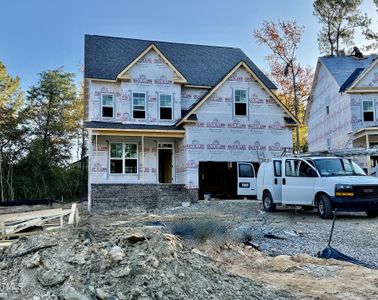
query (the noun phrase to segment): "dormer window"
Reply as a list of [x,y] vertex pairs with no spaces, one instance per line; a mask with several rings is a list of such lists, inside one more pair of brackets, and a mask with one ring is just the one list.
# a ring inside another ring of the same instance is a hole
[[163,120],[172,120],[173,113],[172,112],[172,95],[162,94],[160,94],[160,100],[159,104],[160,108],[159,109],[160,115],[160,119]]
[[363,121],[365,122],[370,121],[374,121],[375,118],[374,113],[374,104],[372,100],[367,100],[369,101],[363,101]]
[[242,89],[235,89],[234,96],[234,115],[237,116],[247,116],[247,91]]
[[102,117],[106,117],[113,118],[114,116],[114,95],[112,94],[103,94],[101,95],[102,113]]
[[133,93],[133,118],[136,119],[145,119],[146,117],[146,94],[144,93]]

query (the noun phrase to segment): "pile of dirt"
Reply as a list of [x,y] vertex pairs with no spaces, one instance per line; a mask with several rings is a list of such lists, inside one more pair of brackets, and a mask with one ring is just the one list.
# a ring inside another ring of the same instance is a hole
[[80,230],[68,229],[57,232],[21,238],[8,249],[0,255],[0,299],[60,299],[73,300],[96,299],[222,299],[287,299],[294,298],[291,293],[279,289],[268,289],[256,280],[236,275],[215,264],[213,260],[186,246],[176,237],[157,228],[145,227],[136,228],[122,227],[103,227],[95,230],[93,228]]

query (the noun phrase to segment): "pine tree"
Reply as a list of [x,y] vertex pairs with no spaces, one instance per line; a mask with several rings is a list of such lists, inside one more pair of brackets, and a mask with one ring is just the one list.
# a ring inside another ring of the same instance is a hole
[[[26,190],[25,195],[30,194],[32,198],[41,197],[47,197],[56,194],[59,183],[61,170],[68,165],[72,156],[72,147],[82,119],[82,112],[80,106],[82,101],[77,95],[74,80],[74,74],[59,70],[46,71],[39,74],[40,78],[38,84],[29,89],[27,98],[30,115],[30,126],[33,137],[28,158],[24,162],[24,167],[25,171],[30,172],[28,180],[31,180],[24,186],[34,186],[37,188],[32,192]],[[62,187],[62,194],[65,189]]]
[[318,34],[318,42],[320,53],[327,55],[339,55],[342,45],[349,46],[353,44],[355,29],[359,28],[362,30],[368,28],[371,23],[371,19],[367,15],[363,13],[358,9],[363,0],[315,0],[313,4],[313,13],[318,19],[320,24],[322,24],[322,28]]

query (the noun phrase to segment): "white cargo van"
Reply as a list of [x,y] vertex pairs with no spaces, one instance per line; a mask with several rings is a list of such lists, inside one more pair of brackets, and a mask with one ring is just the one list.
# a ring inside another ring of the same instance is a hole
[[292,205],[301,206],[305,209],[312,209],[316,207],[321,218],[330,218],[334,209],[358,211],[365,211],[368,216],[373,217],[378,217],[378,178],[367,176],[361,168],[355,163],[349,159],[338,157],[320,157],[285,157],[272,159],[261,164],[258,172],[257,181],[257,199],[262,201],[265,211],[274,211],[277,205]]

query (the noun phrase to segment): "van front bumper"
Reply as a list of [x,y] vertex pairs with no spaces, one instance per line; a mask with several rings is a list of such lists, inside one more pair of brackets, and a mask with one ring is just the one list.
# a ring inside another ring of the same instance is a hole
[[334,196],[329,198],[331,198],[332,208],[337,208],[345,210],[360,211],[365,211],[378,210],[378,198],[362,199],[358,197],[344,197]]

